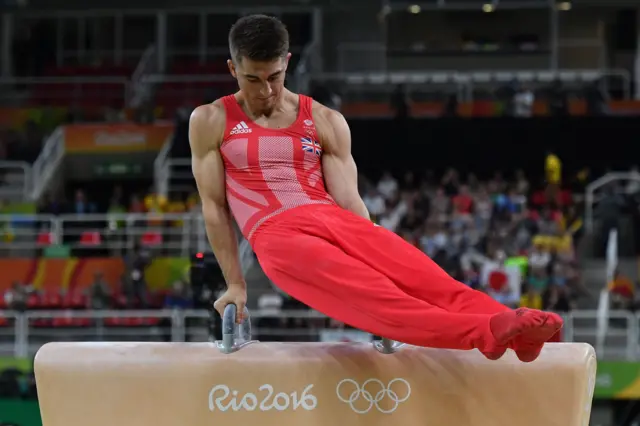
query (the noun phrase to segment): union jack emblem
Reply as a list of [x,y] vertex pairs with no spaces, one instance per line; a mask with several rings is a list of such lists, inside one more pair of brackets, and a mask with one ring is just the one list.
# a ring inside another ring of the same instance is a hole
[[302,147],[303,151],[308,152],[314,154],[319,157],[321,156],[322,150],[321,145],[316,141],[315,141],[308,137],[302,137],[301,139]]

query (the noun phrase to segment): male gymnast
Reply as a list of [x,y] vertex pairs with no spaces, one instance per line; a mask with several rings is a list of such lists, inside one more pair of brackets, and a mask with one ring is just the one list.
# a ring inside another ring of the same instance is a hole
[[221,315],[227,303],[237,304],[240,323],[247,296],[246,284],[241,270],[233,219],[250,243],[266,275],[285,292],[319,312],[363,331],[416,346],[468,350],[478,348],[488,359],[497,360],[511,347],[522,362],[530,362],[537,358],[543,346],[562,326],[562,319],[557,314],[524,308],[513,310],[453,279],[424,254],[392,232],[373,224],[358,191],[356,166],[351,154],[351,139],[349,125],[341,114],[305,96],[292,93],[283,86],[290,56],[288,31],[278,19],[269,16],[253,15],[240,18],[230,30],[228,67],[240,90],[194,110],[190,119],[189,135],[192,154],[192,168],[201,199],[208,238],[226,281],[228,289],[213,305]]

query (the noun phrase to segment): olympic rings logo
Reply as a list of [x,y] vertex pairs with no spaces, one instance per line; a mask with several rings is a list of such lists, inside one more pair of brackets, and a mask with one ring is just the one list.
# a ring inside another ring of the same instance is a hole
[[[392,380],[386,385],[378,379],[367,379],[361,386],[355,381],[351,379],[345,379],[339,382],[336,389],[337,396],[339,400],[350,405],[351,409],[358,414],[364,414],[369,412],[375,407],[378,411],[385,414],[389,414],[396,411],[400,403],[404,402],[411,396],[411,388],[409,383],[405,379],[397,378]],[[380,403],[387,400],[392,402],[383,406]],[[366,402],[358,404],[361,399]],[[353,391],[349,392],[350,387],[353,387]]]

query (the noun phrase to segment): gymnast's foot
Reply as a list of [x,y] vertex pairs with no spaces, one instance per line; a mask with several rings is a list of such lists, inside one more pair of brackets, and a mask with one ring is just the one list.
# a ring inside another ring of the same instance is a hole
[[515,310],[495,314],[490,320],[491,331],[497,342],[496,354],[501,352],[500,357],[505,352],[507,347],[514,349],[519,359],[524,362],[530,362],[536,359],[539,355],[545,342],[551,339],[561,328],[563,324],[562,318],[556,314],[527,308],[520,308]]
[[563,319],[556,313],[536,311],[540,314],[545,314],[545,321],[542,326],[532,329],[527,330],[515,338],[513,342],[516,353],[519,359],[523,362],[531,362],[538,358],[545,343],[549,341],[555,335],[559,332],[563,325]]
[[490,350],[481,351],[482,353],[487,359],[492,360],[497,360],[499,359],[506,353],[507,347],[503,345],[500,345],[495,347]]

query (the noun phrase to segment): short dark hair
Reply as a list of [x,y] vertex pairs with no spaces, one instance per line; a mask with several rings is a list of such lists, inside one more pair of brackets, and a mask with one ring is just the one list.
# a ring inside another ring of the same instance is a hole
[[281,21],[274,17],[256,14],[243,17],[238,20],[232,27],[229,33],[229,47],[232,59],[239,61],[244,58],[256,61],[272,61],[286,56],[289,50],[289,35],[285,25]]

